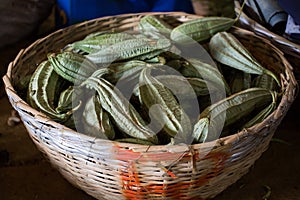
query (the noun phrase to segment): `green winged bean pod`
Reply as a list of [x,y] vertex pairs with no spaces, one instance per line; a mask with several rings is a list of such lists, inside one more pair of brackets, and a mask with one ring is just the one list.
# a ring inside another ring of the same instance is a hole
[[233,34],[226,32],[219,32],[212,37],[209,43],[209,47],[211,55],[213,58],[221,63],[233,68],[243,71],[247,73],[260,75],[265,73],[269,75],[274,78],[278,85],[280,85],[279,79],[274,73],[267,69],[262,66],[243,45]]
[[113,125],[108,113],[101,107],[101,104],[98,96],[97,95],[93,95],[86,103],[85,107],[83,111],[83,120],[82,118],[83,123],[83,127],[86,134],[104,139],[114,139],[115,135],[115,133]]
[[115,61],[119,61],[133,58],[139,56],[146,55],[150,53],[155,53],[150,55],[153,57],[161,53],[160,49],[161,50],[166,51],[170,48],[171,44],[171,43],[169,39],[163,39],[165,38],[154,40],[155,39],[143,38],[135,38],[133,39],[125,40],[109,46],[110,47],[95,52],[90,54],[86,55],[86,57],[95,63],[99,64],[104,63],[110,63]]
[[146,106],[149,110],[149,112],[153,112],[151,117],[154,121],[158,123],[160,127],[175,139],[176,143],[189,143],[191,136],[191,125],[189,117],[177,102],[171,91],[163,84],[151,75],[151,68],[146,68],[142,70],[140,76],[139,97],[142,104]]
[[277,96],[278,96],[276,92],[272,92],[272,103],[268,105],[263,109],[256,115],[244,125],[244,128],[248,128],[256,124],[261,122],[262,121],[267,117],[276,109],[277,103]]
[[79,83],[87,79],[94,71],[98,69],[97,65],[85,57],[83,55],[71,52],[61,52],[63,53],[53,54],[49,54],[48,57],[49,62],[53,65],[54,70],[61,76],[72,83]]
[[83,95],[80,90],[76,90],[75,87],[74,85],[70,86],[66,89],[60,93],[58,102],[56,108],[55,107],[56,112],[61,113],[67,112],[70,110],[76,110],[80,107],[81,103],[81,96]]
[[161,19],[155,16],[151,15],[147,15],[143,17],[142,17],[138,25],[138,26],[140,30],[143,34],[149,35],[155,38],[157,37],[160,38],[163,36],[165,36],[169,38],[171,32],[173,28],[171,26]]
[[77,41],[67,46],[72,50],[76,52],[83,51],[81,52],[88,53],[92,53],[108,47],[110,45],[115,44],[119,42],[134,38],[135,37],[131,34],[127,33],[120,33],[118,32],[114,33],[104,33],[97,35],[92,35],[82,40]]
[[119,129],[128,135],[134,138],[142,139],[150,141],[154,144],[158,144],[159,142],[155,132],[148,128],[143,120],[139,115],[139,114],[126,98],[122,94],[122,93],[109,82],[101,77],[96,77],[90,76],[87,80],[83,82],[81,86],[85,87],[92,90],[95,90],[97,95],[99,96],[100,103],[102,108],[111,116],[114,122]]
[[274,92],[266,89],[260,88],[250,88],[234,94],[213,104],[205,109],[200,115],[199,120],[195,125],[193,134],[195,142],[204,142],[213,140],[217,139],[220,135],[223,129],[237,122],[247,116],[256,109],[260,108],[266,105],[271,104],[274,98]]
[[197,19],[186,22],[180,25],[173,29],[170,35],[170,38],[174,41],[178,43],[185,44],[187,44],[195,42],[201,42],[206,40],[212,37],[216,33],[221,31],[225,31],[232,27],[236,20],[231,18],[223,17],[203,17]]
[[233,18],[215,16],[203,17],[192,20],[185,22],[182,24],[173,29],[170,35],[171,40],[178,43],[184,44],[188,44],[196,42],[202,42],[207,40],[217,33],[220,32],[229,30],[239,18],[241,14],[246,1],[245,0],[241,7],[241,9],[238,15],[235,19]]
[[209,90],[207,86],[209,83],[206,81],[200,78],[186,77],[175,75],[161,75],[159,76],[154,77],[163,84],[168,86],[172,86],[172,92],[176,92],[176,96],[180,96],[184,98],[188,98],[196,96],[200,96],[209,95],[211,91],[213,93],[218,91],[216,87],[215,88],[212,83],[210,90]]
[[64,112],[69,110],[72,109],[73,105],[73,101],[72,98],[74,90],[73,86],[69,86],[67,89],[61,92],[58,102],[58,104],[55,110],[60,113],[60,112]]
[[74,86],[69,86],[68,88],[64,90],[60,93],[58,102],[56,107],[55,110],[58,113],[66,113],[72,111],[72,114],[68,120],[64,122],[61,122],[65,125],[70,128],[76,128],[74,117],[75,112],[81,108],[82,101],[80,100],[82,94],[77,92],[79,92],[79,90],[74,90]]
[[71,110],[62,113],[56,111],[54,103],[56,98],[66,81],[60,76],[55,72],[53,67],[49,61],[43,61],[37,68],[33,74],[31,78],[29,83],[28,88],[27,98],[29,103],[33,108],[37,109],[46,114],[54,120],[57,121],[65,121],[72,114]]
[[130,81],[130,80],[138,78],[140,73],[143,68],[151,66],[151,64],[149,64],[143,61],[137,60],[129,60],[131,61],[114,63],[111,64],[107,67],[109,70],[110,71],[108,75],[107,73],[106,79],[113,83],[113,84],[117,82],[121,79]]
[[189,59],[188,62],[183,63],[182,67],[178,70],[183,76],[188,77],[200,78],[210,83],[216,88],[220,90],[224,89],[227,94],[230,94],[230,89],[225,79],[218,69],[218,68],[211,65],[207,63],[202,62],[201,60],[196,59],[192,58],[194,59]]

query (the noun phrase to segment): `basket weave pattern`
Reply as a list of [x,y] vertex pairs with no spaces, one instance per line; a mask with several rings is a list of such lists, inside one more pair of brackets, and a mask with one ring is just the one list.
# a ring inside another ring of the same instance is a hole
[[53,166],[71,183],[98,199],[206,199],[214,197],[243,176],[267,148],[275,131],[294,100],[296,91],[296,82],[290,65],[285,59],[280,51],[266,40],[256,36],[252,33],[242,29],[233,28],[232,33],[238,37],[260,61],[276,72],[281,74],[282,86],[285,92],[277,109],[266,119],[261,123],[230,136],[209,143],[191,145],[157,146],[147,146],[115,142],[91,137],[77,132],[53,121],[43,114],[30,107],[20,96],[15,86],[21,77],[32,74],[38,63],[46,58],[47,53],[58,51],[67,44],[82,38],[90,33],[102,30],[113,30],[121,31],[130,30],[137,25],[141,17],[147,14],[157,15],[168,21],[172,25],[176,25],[181,22],[197,18],[201,16],[177,12],[171,13],[147,13],[131,14],[100,18],[75,25],[57,31],[39,40],[20,52],[14,61],[10,63],[7,74],[3,77],[8,97],[12,105],[18,112],[30,136],[36,145],[45,155]]
[[234,17],[234,4],[233,0],[224,0],[220,1],[216,0],[193,0],[191,1],[194,9],[194,11],[197,15],[206,16],[219,16]]

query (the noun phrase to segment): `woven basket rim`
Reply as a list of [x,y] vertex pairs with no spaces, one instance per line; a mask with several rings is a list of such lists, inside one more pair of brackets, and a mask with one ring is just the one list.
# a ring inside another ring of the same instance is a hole
[[[142,13],[135,13],[123,14],[112,16],[108,16],[102,17],[72,25],[55,31],[46,36],[42,38],[38,39],[30,45],[24,49],[21,49],[18,54],[13,61],[9,63],[7,73],[3,76],[3,80],[5,85],[5,90],[9,98],[13,98],[15,106],[29,113],[37,120],[49,125],[49,126],[54,127],[60,131],[68,132],[76,135],[80,137],[87,138],[100,141],[104,141],[108,143],[115,144],[122,146],[139,147],[139,149],[146,149],[150,146],[145,145],[129,143],[113,141],[106,139],[97,138],[90,136],[84,134],[73,130],[59,123],[54,121],[48,117],[44,114],[31,107],[28,103],[19,96],[17,92],[14,88],[11,82],[12,69],[18,61],[21,55],[25,53],[37,44],[47,40],[47,38],[58,33],[75,27],[80,26],[100,20],[109,19],[113,17],[131,17],[142,16],[147,14],[156,15],[172,15],[189,16],[198,18],[203,16],[197,16],[193,14],[189,14],[184,12],[144,12]],[[186,146],[191,146],[197,149],[201,147],[212,146],[214,147],[226,145],[238,142],[241,138],[246,137],[250,134],[256,134],[257,130],[264,128],[266,121],[274,117],[279,111],[279,106],[270,114],[267,119],[247,129],[242,130],[234,134],[224,137],[222,137],[213,141],[203,143],[191,144],[184,145],[180,144],[167,146],[168,145],[152,145],[157,149],[177,149],[186,148]],[[277,52],[284,61],[286,69],[290,70],[291,75],[289,82],[289,87],[297,87],[297,82],[294,77],[292,73],[292,68],[288,62],[284,57],[282,51],[275,46],[268,40],[260,36],[255,35],[253,32],[237,27],[233,27],[234,31],[242,31],[254,37],[258,37],[260,39],[264,42],[270,45],[272,49]]]

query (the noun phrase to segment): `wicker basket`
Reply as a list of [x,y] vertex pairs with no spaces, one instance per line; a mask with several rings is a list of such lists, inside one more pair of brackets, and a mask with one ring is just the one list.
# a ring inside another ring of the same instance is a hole
[[277,109],[266,119],[261,123],[255,125],[236,134],[207,143],[191,145],[175,145],[147,146],[115,142],[91,137],[69,129],[62,125],[55,122],[31,107],[21,98],[20,94],[16,89],[15,85],[21,77],[32,74],[38,63],[46,58],[48,52],[57,51],[68,43],[82,38],[91,32],[114,29],[119,31],[131,29],[136,26],[142,16],[148,14],[160,16],[173,25],[199,17],[199,16],[178,12],[170,13],[147,13],[131,14],[100,18],[75,25],[55,32],[44,38],[38,40],[17,55],[14,61],[10,63],[7,73],[3,78],[7,94],[12,105],[18,112],[30,136],[36,145],[68,181],[98,199],[206,199],[214,197],[243,176],[267,148],[276,129],[287,112],[295,97],[297,83],[295,79],[290,65],[279,50],[267,41],[246,30],[233,27],[232,31],[265,66],[280,74],[282,85],[284,92]]
[[[266,27],[263,22],[259,21],[259,19],[254,16],[253,17],[249,15],[248,15],[244,12],[243,11],[239,19],[239,26],[252,32],[271,41],[271,43],[278,47],[281,51],[285,53],[285,56],[287,59],[295,69],[294,70],[295,76],[298,81],[300,80],[300,61],[299,63],[300,55],[300,45],[292,42],[284,37],[277,34],[271,31],[267,28]],[[240,12],[241,5],[239,1],[240,0],[235,0],[234,2],[236,15]],[[247,10],[247,6],[243,9]]]
[[221,0],[223,1],[215,0],[191,0],[193,7],[194,11],[197,15],[204,16],[217,16],[234,17],[234,0]]

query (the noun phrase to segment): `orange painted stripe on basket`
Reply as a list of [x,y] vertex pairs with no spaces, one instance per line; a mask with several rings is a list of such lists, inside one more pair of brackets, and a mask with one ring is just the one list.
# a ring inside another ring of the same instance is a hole
[[191,182],[192,187],[199,187],[203,186],[208,183],[211,179],[217,176],[224,169],[224,165],[226,161],[231,156],[227,153],[223,152],[210,152],[210,153],[206,155],[203,159],[211,159],[213,162],[215,167],[211,168],[210,172],[202,176],[198,179]]
[[166,168],[162,166],[161,168],[171,177],[174,179],[178,177],[172,172]]
[[115,155],[117,160],[128,161],[133,161],[137,160],[142,157],[140,156],[143,155],[139,152],[134,152],[133,150],[129,149],[125,149],[116,145],[115,145],[113,149],[113,151]]
[[[150,152],[146,152],[142,153],[116,146],[117,155],[117,159],[125,161],[128,165],[121,173],[121,179],[122,183],[123,193],[126,199],[135,200],[140,200],[157,196],[165,196],[167,197],[181,200],[186,199],[190,199],[187,195],[187,190],[190,190],[192,188],[198,188],[208,183],[212,178],[217,176],[222,170],[226,161],[230,156],[228,153],[220,152],[211,152],[201,158],[198,150],[193,150],[193,153],[189,152],[180,153],[166,152],[160,153]],[[165,167],[160,164],[161,161],[169,160],[174,159],[174,157],[180,158],[176,161],[185,162],[190,161],[195,162],[201,160],[205,160],[210,159],[214,167],[207,173],[197,179],[192,180],[188,181],[169,184],[151,184],[143,186],[141,185],[139,177],[139,173],[136,166],[136,162],[141,162],[150,161],[159,163],[157,166],[164,170],[168,175],[176,180],[177,176],[173,172],[169,170]]]
[[140,189],[141,191],[140,183],[137,170],[135,164],[135,162],[130,162],[130,163],[127,169],[122,170],[121,175],[123,187],[123,192],[124,196],[128,199],[137,200],[143,200],[136,194]]

